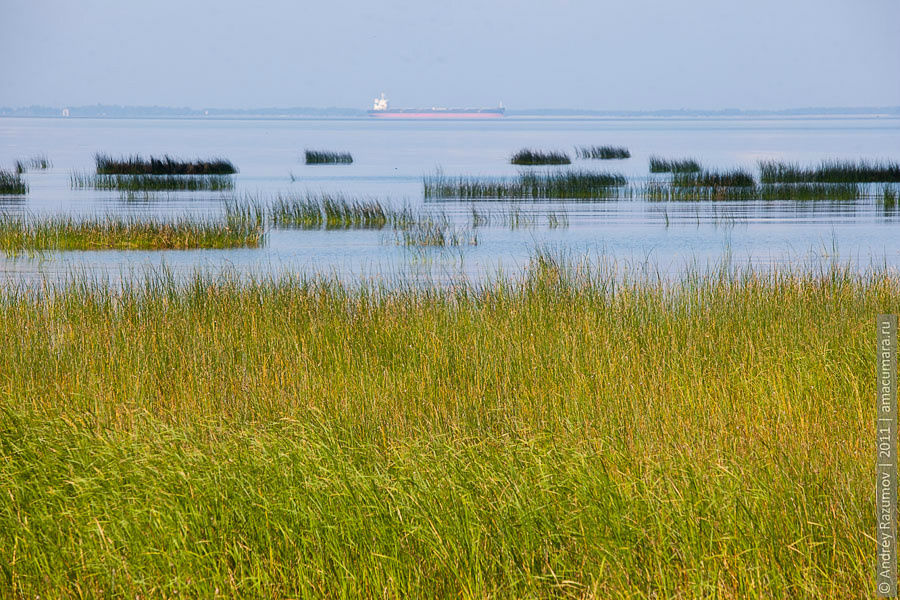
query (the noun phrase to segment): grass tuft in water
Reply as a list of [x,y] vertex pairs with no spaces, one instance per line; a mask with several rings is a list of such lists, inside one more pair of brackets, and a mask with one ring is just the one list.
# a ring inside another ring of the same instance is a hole
[[217,249],[259,246],[263,238],[263,229],[259,215],[245,205],[238,210],[227,209],[224,218],[207,218],[185,217],[169,220],[132,216],[115,215],[81,218],[66,216],[29,216],[0,214],[0,250],[10,257],[25,253],[40,253],[50,251],[95,250],[134,250]]
[[222,158],[188,161],[174,158],[166,155],[161,158],[150,156],[148,160],[137,154],[130,156],[117,158],[101,153],[96,153],[95,158],[97,174],[114,175],[229,175],[238,172],[230,161]]
[[693,173],[689,172],[676,172],[673,176],[672,181],[672,185],[678,187],[753,187],[755,184],[754,176],[749,172],[740,168],[723,171],[710,171],[706,170]]
[[219,191],[230,190],[234,188],[234,179],[227,175],[128,175],[92,174],[73,172],[70,176],[70,185],[72,189],[116,190],[127,192],[154,191]]
[[595,199],[615,197],[618,192],[616,187],[625,185],[626,181],[625,177],[619,174],[584,171],[559,171],[548,173],[523,172],[516,178],[489,178],[462,176],[449,177],[439,171],[423,178],[425,198],[455,198],[468,200],[491,199]]
[[666,159],[656,156],[651,156],[649,160],[651,173],[693,173],[701,171],[701,166],[698,160],[692,158],[682,159]]
[[20,172],[13,172],[0,169],[0,195],[24,195],[28,193],[28,185],[22,177]]
[[46,170],[52,167],[52,163],[45,154],[40,154],[33,156],[26,161],[16,161],[16,172],[20,174],[27,172],[29,170]]
[[305,150],[305,163],[314,165],[317,164],[349,164],[353,163],[353,159],[351,153],[314,150]]
[[885,208],[896,208],[898,204],[898,190],[895,186],[886,184],[881,187],[880,200]]
[[585,159],[599,159],[603,160],[616,159],[628,159],[631,155],[629,150],[625,147],[605,146],[583,146],[576,149],[578,158]]
[[797,183],[801,182],[824,183],[877,183],[900,182],[900,163],[894,162],[871,162],[863,160],[858,161],[824,160],[814,167],[804,167],[798,164],[775,161],[761,161],[759,165],[761,183]]
[[511,156],[510,163],[518,165],[551,165],[570,164],[571,160],[569,156],[563,152],[553,151],[545,151],[529,149],[522,149]]

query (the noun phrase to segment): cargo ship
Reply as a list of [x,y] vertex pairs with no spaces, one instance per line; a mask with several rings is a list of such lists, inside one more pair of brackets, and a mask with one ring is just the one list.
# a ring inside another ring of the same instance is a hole
[[457,118],[466,119],[497,118],[505,116],[505,109],[501,104],[496,108],[445,108],[441,107],[398,109],[390,108],[389,103],[383,92],[380,97],[374,100],[373,108],[367,112],[370,117],[383,118],[415,118],[434,119]]

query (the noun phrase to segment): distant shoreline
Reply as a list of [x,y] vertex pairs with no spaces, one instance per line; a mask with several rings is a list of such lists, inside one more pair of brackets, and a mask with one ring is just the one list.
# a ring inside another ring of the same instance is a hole
[[[351,108],[312,108],[308,107],[243,109],[194,109],[186,107],[155,107],[100,105],[58,107],[36,106],[13,108],[0,106],[0,117],[43,118],[166,119],[240,120],[347,119],[370,119],[366,110]],[[900,106],[886,107],[816,107],[774,110],[752,110],[730,109],[717,110],[665,109],[648,111],[557,109],[534,109],[508,110],[506,119],[544,118],[549,119],[685,119],[704,118],[727,119],[766,118],[852,118],[856,117],[885,118],[900,118]]]

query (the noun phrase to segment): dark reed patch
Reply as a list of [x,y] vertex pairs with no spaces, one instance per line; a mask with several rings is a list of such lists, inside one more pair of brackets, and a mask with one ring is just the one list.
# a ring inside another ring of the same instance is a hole
[[871,162],[863,160],[858,161],[824,160],[814,167],[805,167],[798,164],[775,161],[761,161],[759,165],[761,183],[799,183],[803,182],[818,183],[877,183],[900,182],[900,163],[894,162]]
[[224,175],[122,175],[70,173],[70,185],[72,189],[114,190],[128,192],[153,191],[220,191],[233,189],[234,181],[230,176]]
[[0,169],[0,194],[5,195],[25,195],[28,191],[28,187],[25,181],[19,172],[13,172]]
[[549,165],[570,164],[571,160],[569,156],[563,152],[553,151],[544,151],[529,149],[522,149],[511,156],[510,163],[518,165]]
[[684,172],[676,172],[672,179],[672,184],[677,187],[752,187],[756,184],[753,175],[747,171],[738,168],[725,171],[702,171],[694,173]]
[[311,150],[305,150],[305,164],[353,164],[352,154],[345,152],[338,152]]
[[137,154],[131,156],[115,158],[98,152],[95,156],[97,174],[110,175],[229,175],[238,172],[229,160],[218,158],[206,160],[187,161],[174,158],[166,155],[161,158],[151,157],[145,160],[141,155]]
[[448,177],[439,172],[423,178],[425,198],[455,198],[473,200],[494,198],[507,199],[558,199],[562,198],[587,199],[611,198],[618,194],[617,187],[625,185],[626,179],[620,174],[583,171],[558,171],[551,173],[539,173],[525,172],[514,178],[487,178],[463,176],[455,177]]
[[651,156],[649,160],[651,173],[692,173],[701,171],[702,168],[698,160],[692,158],[682,159],[666,159],[656,156]]
[[576,149],[578,158],[583,159],[598,159],[602,160],[621,159],[627,159],[631,157],[630,151],[626,147],[604,146],[583,146]]

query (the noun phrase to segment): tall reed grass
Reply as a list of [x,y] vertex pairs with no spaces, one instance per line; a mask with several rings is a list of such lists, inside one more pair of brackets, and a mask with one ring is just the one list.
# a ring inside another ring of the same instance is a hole
[[631,157],[630,151],[626,147],[606,146],[583,146],[576,149],[578,158],[585,159],[600,159],[604,160],[615,159],[626,159]]
[[25,216],[0,213],[0,250],[9,257],[26,253],[40,253],[52,251],[89,250],[154,250],[177,249],[217,249],[260,246],[265,232],[259,215],[244,207],[234,207],[226,211],[224,218],[181,217],[169,220],[123,215],[112,215],[81,218],[63,215],[51,216]]
[[763,161],[759,162],[760,178],[763,183],[793,183],[802,182],[825,183],[877,183],[900,182],[900,163],[890,161],[876,162],[861,160],[857,162],[838,160],[824,160],[814,167],[805,167],[798,164],[775,161]]
[[677,187],[752,187],[756,184],[753,175],[744,169],[736,168],[731,170],[721,171],[702,170],[697,172],[675,172],[672,178],[672,184]]
[[78,279],[65,286],[0,291],[0,523],[4,589],[12,597],[312,597],[845,598],[874,596],[873,557],[873,314],[900,311],[900,281],[885,272],[855,274],[842,268],[768,273],[721,271],[693,274],[672,283],[612,265],[605,269],[565,264],[542,255],[524,278],[499,278],[485,286],[413,287],[345,286],[321,279],[240,280],[202,276],[180,283],[163,271],[115,290]]
[[95,156],[96,168],[96,173],[106,175],[232,175],[238,171],[230,161],[222,158],[188,161],[171,157],[166,155],[161,158],[150,156],[148,160],[138,154],[121,157],[114,157],[98,152]]
[[650,173],[692,173],[701,171],[702,167],[696,159],[689,158],[685,159],[665,159],[658,156],[651,156],[649,160],[650,168]]
[[18,172],[7,171],[0,168],[0,195],[24,195],[28,193],[28,185]]
[[459,176],[450,178],[439,171],[432,175],[425,176],[423,180],[425,199],[455,198],[469,200],[492,199],[594,199],[615,197],[617,193],[616,187],[625,185],[626,181],[625,177],[619,174],[585,171],[559,171],[547,173],[523,172],[513,179],[505,178],[490,178]]
[[76,189],[115,190],[126,192],[165,191],[226,191],[234,188],[234,179],[227,175],[128,175],[92,174],[73,172],[70,175],[70,188]]
[[305,150],[305,164],[351,164],[353,160],[351,153],[311,150]]
[[551,165],[570,164],[571,160],[569,156],[563,152],[553,151],[544,151],[525,148],[518,151],[510,157],[510,163],[518,165]]

